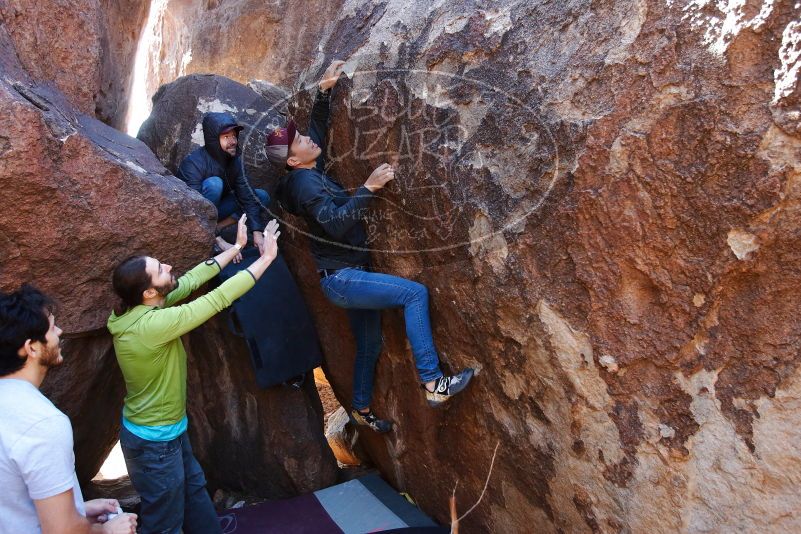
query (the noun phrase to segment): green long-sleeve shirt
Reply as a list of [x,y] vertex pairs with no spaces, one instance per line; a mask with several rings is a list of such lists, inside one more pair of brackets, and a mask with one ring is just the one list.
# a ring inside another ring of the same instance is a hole
[[112,335],[117,359],[125,380],[127,391],[124,401],[123,417],[137,425],[151,426],[172,425],[182,420],[186,412],[186,354],[180,336],[194,329],[224,309],[254,286],[255,280],[248,271],[241,271],[214,290],[184,305],[172,306],[188,296],[220,271],[219,265],[212,259],[192,269],[179,279],[177,288],[166,296],[164,307],[139,305],[118,316],[113,312],[106,324]]

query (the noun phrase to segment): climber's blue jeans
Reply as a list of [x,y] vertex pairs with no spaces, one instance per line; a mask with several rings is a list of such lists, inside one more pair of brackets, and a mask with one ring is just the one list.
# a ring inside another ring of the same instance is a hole
[[[237,202],[233,193],[229,191],[226,195],[223,194],[224,188],[222,178],[213,176],[203,180],[201,193],[205,198],[214,204],[218,211],[218,220],[222,220],[230,216],[237,219],[241,216]],[[262,189],[254,189],[255,194],[262,205],[266,207],[269,203],[269,195]]]
[[357,349],[354,371],[353,397],[352,406],[356,409],[368,407],[371,401],[376,362],[380,353],[382,343],[380,309],[404,307],[406,331],[421,382],[427,382],[443,376],[439,366],[439,360],[432,337],[429,314],[428,290],[424,285],[399,277],[352,268],[346,268],[322,279],[321,286],[325,295],[332,303],[347,310]]
[[186,432],[172,440],[160,442],[142,439],[132,433],[123,425],[120,431],[120,443],[131,482],[141,499],[139,516],[140,534],[179,534],[221,534],[220,523],[213,504],[206,489],[206,482],[202,468],[195,458]]

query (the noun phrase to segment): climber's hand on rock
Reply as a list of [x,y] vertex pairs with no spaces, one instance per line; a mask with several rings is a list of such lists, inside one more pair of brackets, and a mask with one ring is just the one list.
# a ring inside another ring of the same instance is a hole
[[321,91],[326,91],[332,88],[337,82],[339,77],[342,73],[345,62],[341,60],[334,60],[328,67],[319,83],[319,87]]
[[394,168],[386,162],[374,170],[368,178],[364,185],[369,190],[373,193],[381,189],[390,181],[394,179]]

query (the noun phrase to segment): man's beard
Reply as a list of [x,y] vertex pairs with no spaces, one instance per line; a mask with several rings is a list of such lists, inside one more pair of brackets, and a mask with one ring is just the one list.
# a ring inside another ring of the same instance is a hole
[[161,286],[154,286],[154,289],[162,296],[166,296],[176,288],[177,288],[178,284],[175,276],[171,274],[171,278],[170,282]]
[[225,152],[230,156],[236,156],[236,151],[237,149],[235,145],[234,147],[223,151]]
[[45,354],[40,359],[40,365],[48,368],[55,367],[63,363],[63,357],[61,354],[61,345],[60,343],[54,347],[45,346]]

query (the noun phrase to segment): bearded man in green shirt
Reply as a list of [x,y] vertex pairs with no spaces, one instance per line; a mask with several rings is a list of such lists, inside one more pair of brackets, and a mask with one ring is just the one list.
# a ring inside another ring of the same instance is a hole
[[126,386],[120,441],[131,481],[141,498],[140,533],[221,533],[220,523],[205,487],[206,483],[202,469],[193,455],[187,432],[186,400],[187,356],[180,338],[232,304],[238,298],[251,289],[277,255],[278,223],[272,220],[264,230],[264,247],[259,259],[215,289],[189,303],[176,305],[217,274],[236,257],[247,242],[246,214],[239,221],[236,245],[192,269],[177,280],[172,273],[172,267],[151,257],[133,256],[123,261],[113,272],[113,286],[122,303],[111,315],[107,324]]

